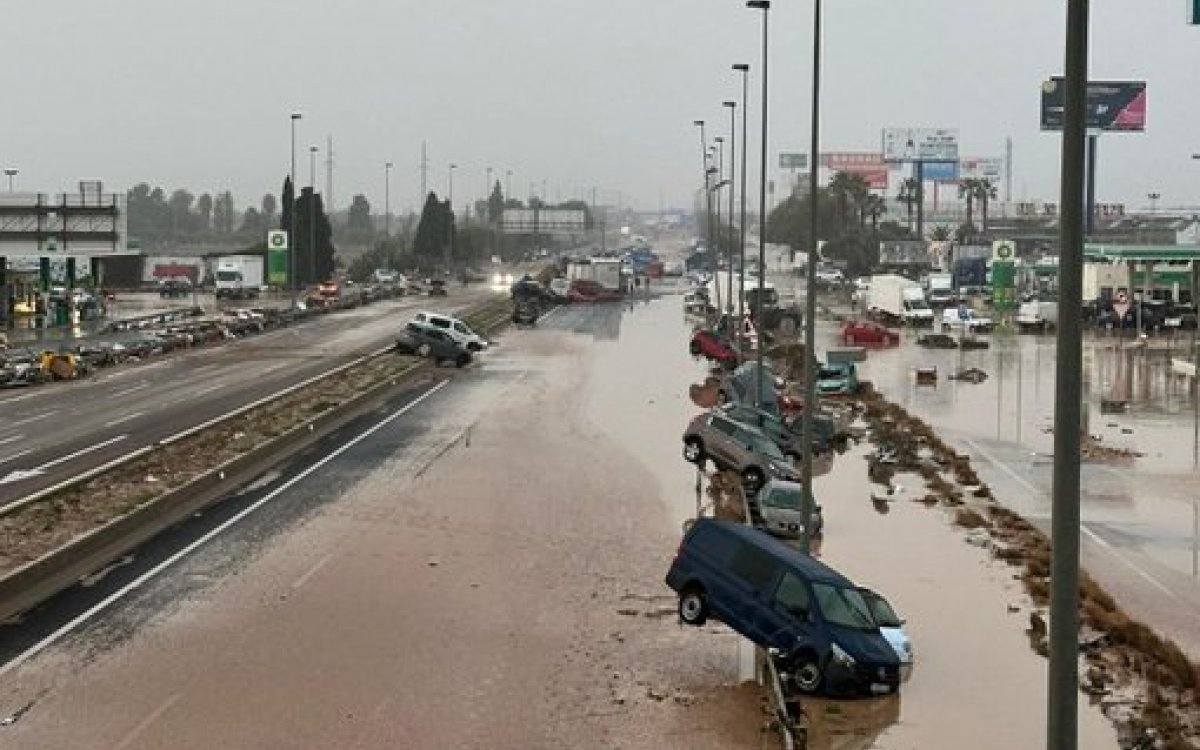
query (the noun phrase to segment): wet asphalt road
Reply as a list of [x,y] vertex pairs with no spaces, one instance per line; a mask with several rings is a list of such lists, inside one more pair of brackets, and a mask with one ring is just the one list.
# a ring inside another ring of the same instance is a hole
[[404,297],[316,318],[305,323],[225,343],[218,347],[198,348],[104,370],[83,381],[52,384],[0,393],[0,505],[57,483],[123,455],[275,393],[393,342],[395,333],[413,312],[421,309],[458,310],[491,293],[475,290],[442,298]]

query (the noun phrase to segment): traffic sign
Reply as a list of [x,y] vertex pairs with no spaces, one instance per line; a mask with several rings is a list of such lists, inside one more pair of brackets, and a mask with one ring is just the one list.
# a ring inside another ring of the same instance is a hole
[[1007,240],[995,240],[992,246],[992,261],[1006,261],[1011,262],[1015,256],[1015,249],[1012,242]]
[[280,230],[273,230],[268,232],[268,236],[267,243],[268,249],[281,250],[285,250],[289,248],[288,237],[288,232]]
[[1189,23],[1192,25],[1200,25],[1200,0],[1189,0]]

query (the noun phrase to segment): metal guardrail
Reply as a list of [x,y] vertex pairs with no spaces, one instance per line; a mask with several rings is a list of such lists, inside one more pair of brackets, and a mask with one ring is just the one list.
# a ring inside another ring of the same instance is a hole
[[[336,408],[298,425],[282,435],[193,479],[187,483],[166,493],[0,578],[0,622],[25,611],[73,585],[82,577],[100,568],[198,511],[216,502],[224,495],[377,406],[402,379],[429,366],[422,362],[388,378]],[[93,477],[152,450],[148,447],[89,472]],[[509,316],[505,314],[496,316],[480,327],[486,333],[493,333]],[[331,372],[294,386],[293,390],[329,376]],[[60,486],[38,493],[41,497],[64,488]],[[85,480],[77,477],[63,484],[69,486]],[[362,360],[357,360],[334,370],[339,372]],[[234,418],[228,414],[207,425]],[[376,356],[392,348],[385,347],[368,356]],[[186,436],[181,433],[168,439],[179,440]],[[255,405],[248,405],[239,411],[243,413]],[[184,432],[194,434],[198,427]],[[29,503],[30,497],[17,502]]]

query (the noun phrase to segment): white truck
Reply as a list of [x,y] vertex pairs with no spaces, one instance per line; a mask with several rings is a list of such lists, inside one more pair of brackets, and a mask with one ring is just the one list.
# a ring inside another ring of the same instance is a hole
[[216,298],[221,299],[256,299],[260,294],[264,281],[264,257],[256,255],[231,255],[218,258],[214,272]]
[[944,331],[949,330],[960,329],[967,334],[991,332],[994,323],[990,318],[979,315],[964,302],[955,307],[949,307],[944,310],[943,315],[942,326]]
[[954,300],[954,290],[953,275],[949,273],[933,273],[928,276],[927,283],[927,294],[930,305],[938,307],[945,307],[952,304]]
[[622,268],[622,262],[618,259],[597,257],[581,262],[569,263],[567,270],[567,279],[572,282],[578,280],[593,282],[597,284],[605,291],[611,293],[620,293],[624,291]]
[[916,327],[932,327],[934,320],[934,314],[927,301],[923,290],[920,284],[897,274],[872,275],[867,300],[867,310],[869,314],[895,324],[900,323]]
[[1058,307],[1056,302],[1046,301],[1030,301],[1022,303],[1019,307],[1016,322],[1019,330],[1023,332],[1044,332],[1053,330],[1057,327],[1058,317]]

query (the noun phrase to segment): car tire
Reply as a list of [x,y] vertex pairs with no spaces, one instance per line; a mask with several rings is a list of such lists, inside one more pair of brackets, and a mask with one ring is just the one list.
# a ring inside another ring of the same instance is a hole
[[686,461],[694,464],[702,468],[706,460],[706,455],[704,449],[703,442],[698,438],[692,437],[684,440],[683,456]]
[[432,350],[430,344],[424,343],[418,346],[416,351],[418,355],[422,357],[426,357],[430,356]]
[[698,341],[692,340],[689,345],[689,351],[692,356],[699,356],[702,351],[701,347]]
[[462,352],[455,360],[455,366],[460,369],[465,367],[470,364],[472,358],[470,354],[466,352]]
[[696,627],[704,625],[708,616],[708,606],[703,589],[697,586],[692,586],[680,593],[678,605],[678,612],[681,622]]
[[819,693],[823,687],[824,677],[818,661],[814,654],[803,654],[797,660],[791,671],[792,681],[798,691],[804,694],[811,695]]
[[742,472],[743,483],[750,494],[755,494],[763,485],[765,481],[765,477],[761,469],[754,467],[749,467]]

